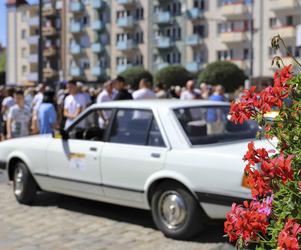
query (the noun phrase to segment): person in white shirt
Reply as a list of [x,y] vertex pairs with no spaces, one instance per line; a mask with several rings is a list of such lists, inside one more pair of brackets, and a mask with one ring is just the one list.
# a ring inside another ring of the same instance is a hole
[[29,107],[25,106],[25,102],[24,95],[22,90],[17,90],[14,96],[16,104],[10,108],[7,118],[7,139],[24,137],[29,135],[29,128],[31,116],[31,112]]
[[97,98],[97,103],[100,103],[112,101],[114,100],[117,93],[117,92],[113,87],[113,81],[107,81],[103,86],[104,88],[100,93]]
[[149,99],[156,99],[157,97],[154,91],[151,90],[151,82],[147,79],[142,79],[139,84],[139,90],[135,91],[132,95],[134,100]]
[[[112,101],[114,100],[118,92],[113,88],[114,81],[107,81],[103,86],[104,88],[97,97],[97,103],[102,103]],[[99,115],[99,127],[104,128],[105,128],[108,123],[109,120],[111,115],[111,111],[102,111]]]
[[39,84],[37,88],[38,92],[34,97],[32,103],[32,107],[33,111],[37,111],[39,108],[39,107],[43,101],[43,93],[44,93],[46,88],[45,84],[41,84],[43,83]]
[[191,80],[189,80],[188,82],[187,80],[186,86],[186,90],[182,92],[180,99],[183,100],[191,100],[200,99],[200,95],[199,91],[196,91],[195,86],[195,81]]
[[7,90],[6,88],[5,95],[6,97],[3,99],[1,107],[1,112],[3,123],[2,128],[3,126],[3,132],[2,130],[3,138],[4,140],[7,135],[7,116],[9,111],[11,107],[15,105],[15,102],[13,97],[14,93],[14,89],[12,88],[8,88]]
[[64,115],[66,118],[65,128],[67,128],[71,125],[74,120],[84,109],[86,104],[84,100],[77,92],[77,85],[76,81],[70,80],[72,81],[69,81],[67,86],[69,93],[69,95],[65,98],[64,103]]

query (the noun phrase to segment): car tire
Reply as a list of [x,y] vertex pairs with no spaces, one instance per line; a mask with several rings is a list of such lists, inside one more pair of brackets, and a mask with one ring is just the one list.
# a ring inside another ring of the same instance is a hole
[[32,203],[36,195],[37,189],[37,185],[26,165],[22,162],[17,162],[14,168],[13,182],[14,192],[16,198],[19,203],[29,205]]
[[180,240],[187,240],[192,238],[198,234],[204,227],[205,217],[202,209],[195,199],[187,189],[181,185],[177,183],[167,183],[167,182],[159,185],[156,189],[152,197],[151,203],[152,215],[154,221],[158,229],[162,231],[167,237]]

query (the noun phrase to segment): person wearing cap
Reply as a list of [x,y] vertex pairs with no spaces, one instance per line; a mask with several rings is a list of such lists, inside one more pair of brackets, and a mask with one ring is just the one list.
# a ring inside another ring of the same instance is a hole
[[118,76],[113,82],[114,89],[118,92],[117,93],[114,99],[115,100],[132,100],[133,98],[131,94],[129,92],[126,87],[125,79],[122,76]]

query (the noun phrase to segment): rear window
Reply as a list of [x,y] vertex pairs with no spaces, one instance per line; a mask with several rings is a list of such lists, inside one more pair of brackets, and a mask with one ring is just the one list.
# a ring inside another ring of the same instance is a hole
[[211,106],[205,107],[196,107],[175,109],[174,112],[178,120],[190,141],[192,145],[198,145],[215,143],[222,142],[239,140],[246,139],[255,138],[258,130],[258,126],[256,122],[252,121],[248,121],[241,125],[239,124],[235,124],[229,120],[229,106]]

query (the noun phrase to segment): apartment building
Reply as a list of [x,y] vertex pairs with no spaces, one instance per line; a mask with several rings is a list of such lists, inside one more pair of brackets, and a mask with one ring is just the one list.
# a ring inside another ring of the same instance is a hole
[[[301,58],[301,47],[296,45],[296,27],[301,24],[301,0],[151,0],[43,0],[43,64],[44,81],[52,82],[66,80],[74,78],[89,82],[99,82],[114,76],[131,67],[140,66],[154,72],[173,64],[181,64],[190,71],[196,73],[205,68],[208,63],[218,60],[231,61],[250,74],[256,77],[271,76],[274,69],[271,65],[271,61],[275,53],[270,47],[271,38],[279,33],[286,41],[290,52],[297,57]],[[26,4],[24,0],[17,1],[7,1],[8,28],[8,66],[7,83],[37,81],[37,72],[38,12],[38,6]],[[290,62],[283,50],[284,62]]]

